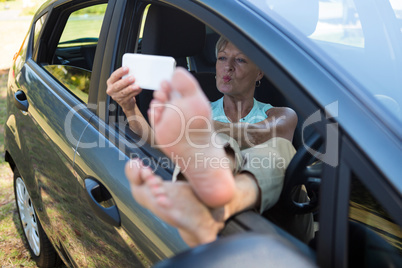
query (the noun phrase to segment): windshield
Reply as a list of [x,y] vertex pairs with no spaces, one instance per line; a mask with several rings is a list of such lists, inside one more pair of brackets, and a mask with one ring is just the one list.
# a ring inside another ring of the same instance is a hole
[[[376,99],[378,104],[396,119],[402,122],[402,0],[396,0],[308,0],[304,1],[296,0],[244,0],[252,4],[272,18],[276,17],[278,23],[289,29],[295,27],[328,54],[331,58],[337,62],[363,86]],[[289,28],[289,23],[294,26]]]

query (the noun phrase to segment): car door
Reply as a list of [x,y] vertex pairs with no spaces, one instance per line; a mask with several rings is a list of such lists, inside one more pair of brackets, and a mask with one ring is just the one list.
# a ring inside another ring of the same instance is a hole
[[65,205],[65,201],[68,197],[74,175],[73,168],[75,151],[79,136],[83,131],[88,123],[89,115],[85,118],[74,113],[74,108],[84,103],[74,94],[61,84],[59,80],[48,72],[38,58],[34,56],[36,49],[47,50],[41,38],[52,33],[54,28],[54,19],[49,8],[37,14],[37,20],[33,23],[30,35],[26,38],[27,48],[27,59],[16,78],[18,88],[13,89],[16,107],[11,108],[15,117],[18,148],[10,149],[14,152],[19,152],[14,156],[18,161],[18,168],[27,185],[39,218],[58,251],[63,249],[60,243],[68,237],[59,238],[60,233],[63,229],[61,223],[67,220],[62,213],[67,213],[72,209]]
[[[115,262],[124,265],[141,264],[125,240],[118,239],[118,233],[111,225],[104,226],[90,208],[84,184],[74,169],[77,147],[79,140],[94,114],[89,101],[90,95],[96,94],[98,81],[92,77],[101,70],[96,65],[88,64],[97,60],[96,52],[102,59],[105,42],[100,39],[100,32],[104,27],[107,31],[112,11],[116,2],[98,1],[85,2],[79,1],[64,1],[41,12],[47,16],[41,31],[36,37],[37,43],[33,48],[32,57],[24,67],[19,83],[27,91],[28,113],[21,113],[25,118],[21,133],[28,138],[23,140],[27,163],[33,174],[22,174],[32,184],[37,184],[36,189],[31,195],[33,200],[38,200],[35,207],[49,237],[65,264],[76,267],[101,266],[112,266]],[[91,88],[95,88],[95,93],[89,94]]]

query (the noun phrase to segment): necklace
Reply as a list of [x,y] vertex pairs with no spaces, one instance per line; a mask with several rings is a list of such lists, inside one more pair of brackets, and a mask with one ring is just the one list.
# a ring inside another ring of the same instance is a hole
[[[246,118],[250,113],[253,109],[254,108],[254,104],[245,116],[240,118],[238,121],[238,122],[242,122],[246,121]],[[230,123],[234,123],[227,115],[225,110],[225,106],[223,100],[222,101],[222,106],[223,112],[225,116]],[[237,107],[238,109],[237,110],[239,111],[238,115],[241,115],[241,103],[239,102],[237,103]]]

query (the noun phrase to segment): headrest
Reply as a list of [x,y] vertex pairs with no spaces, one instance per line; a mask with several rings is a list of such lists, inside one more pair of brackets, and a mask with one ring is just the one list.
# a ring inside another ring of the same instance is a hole
[[216,62],[216,55],[215,50],[216,44],[220,36],[219,34],[215,33],[210,33],[209,35],[208,33],[206,37],[205,48],[203,52],[203,55],[208,64],[215,66]]
[[197,80],[205,94],[211,102],[215,101],[222,97],[223,95],[216,87],[216,82],[215,73],[209,72],[196,72],[198,73],[193,73],[193,75]]
[[182,11],[165,6],[152,4],[149,9],[144,28],[144,32],[142,40],[142,53],[155,55],[170,56],[177,58],[182,57],[193,56],[203,50],[205,39],[205,25]]

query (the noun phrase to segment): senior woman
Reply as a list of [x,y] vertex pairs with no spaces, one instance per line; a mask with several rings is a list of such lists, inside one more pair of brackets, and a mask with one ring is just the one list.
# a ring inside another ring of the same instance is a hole
[[[192,246],[213,241],[229,217],[246,209],[255,208],[261,212],[273,206],[277,201],[281,192],[285,170],[295,152],[291,142],[297,122],[297,116],[293,110],[261,103],[254,99],[254,92],[263,76],[261,70],[244,54],[228,40],[221,37],[217,43],[216,83],[218,89],[224,96],[206,107],[207,100],[195,79],[187,72],[182,69],[177,70],[172,80],[161,85],[161,90],[155,91],[153,104],[173,104],[183,111],[186,122],[190,122],[194,118],[201,115],[208,119],[212,115],[214,127],[220,142],[225,147],[217,148],[197,149],[189,145],[188,141],[180,140],[177,144],[161,150],[169,156],[174,154],[191,162],[188,169],[182,172],[187,182],[179,181],[175,183],[163,181],[142,164],[140,160],[132,160],[130,165],[126,165],[126,174],[131,184],[133,196],[142,205],[173,226],[178,228],[185,242]],[[128,118],[135,116],[136,120],[129,120],[130,128],[139,135],[145,135],[163,145],[168,144],[166,136],[178,134],[174,116],[163,108],[155,109],[156,118],[152,123],[156,133],[147,125],[135,103],[135,97],[142,90],[134,84],[135,78],[131,77],[121,78],[129,72],[126,68],[120,68],[114,72],[108,80],[107,92],[122,108]],[[202,153],[206,158],[215,156],[220,159],[229,158],[229,164],[216,168],[196,166],[194,160],[197,153]],[[204,134],[187,133],[198,141],[208,141],[208,145],[212,144],[211,139],[214,135],[204,130],[211,130],[198,122],[197,124]],[[171,93],[176,90],[179,96]]]
[[[241,148],[253,147],[274,137],[282,137],[290,141],[292,141],[295,128],[297,124],[297,118],[296,114],[292,109],[285,107],[272,107],[272,105],[262,103],[254,99],[255,88],[260,86],[263,76],[263,72],[244,54],[239,49],[226,39],[221,36],[216,45],[216,53],[217,57],[216,68],[216,83],[218,90],[225,96],[211,104],[216,129],[227,129],[227,125],[219,123],[249,123],[243,124],[232,125],[232,133],[226,133],[238,141]],[[240,132],[237,128],[243,129]]]
[[[241,148],[251,147],[257,145],[274,137],[282,137],[292,142],[294,132],[297,122],[297,117],[294,111],[286,107],[273,107],[269,104],[262,103],[254,99],[255,88],[259,86],[263,77],[263,72],[244,54],[225,38],[221,36],[216,45],[216,84],[217,88],[224,96],[216,102],[211,103],[213,120],[214,119],[215,130],[221,130],[238,141]],[[150,142],[153,134],[147,122],[142,115],[136,104],[135,98],[142,90],[139,86],[134,84],[135,78],[131,76],[125,78],[121,78],[128,74],[128,67],[121,67],[112,73],[107,82],[107,94],[111,96],[122,108],[127,117],[133,120],[128,120],[130,128],[137,134]],[[230,123],[249,123],[247,124],[232,124]],[[229,129],[227,124],[231,124]]]

